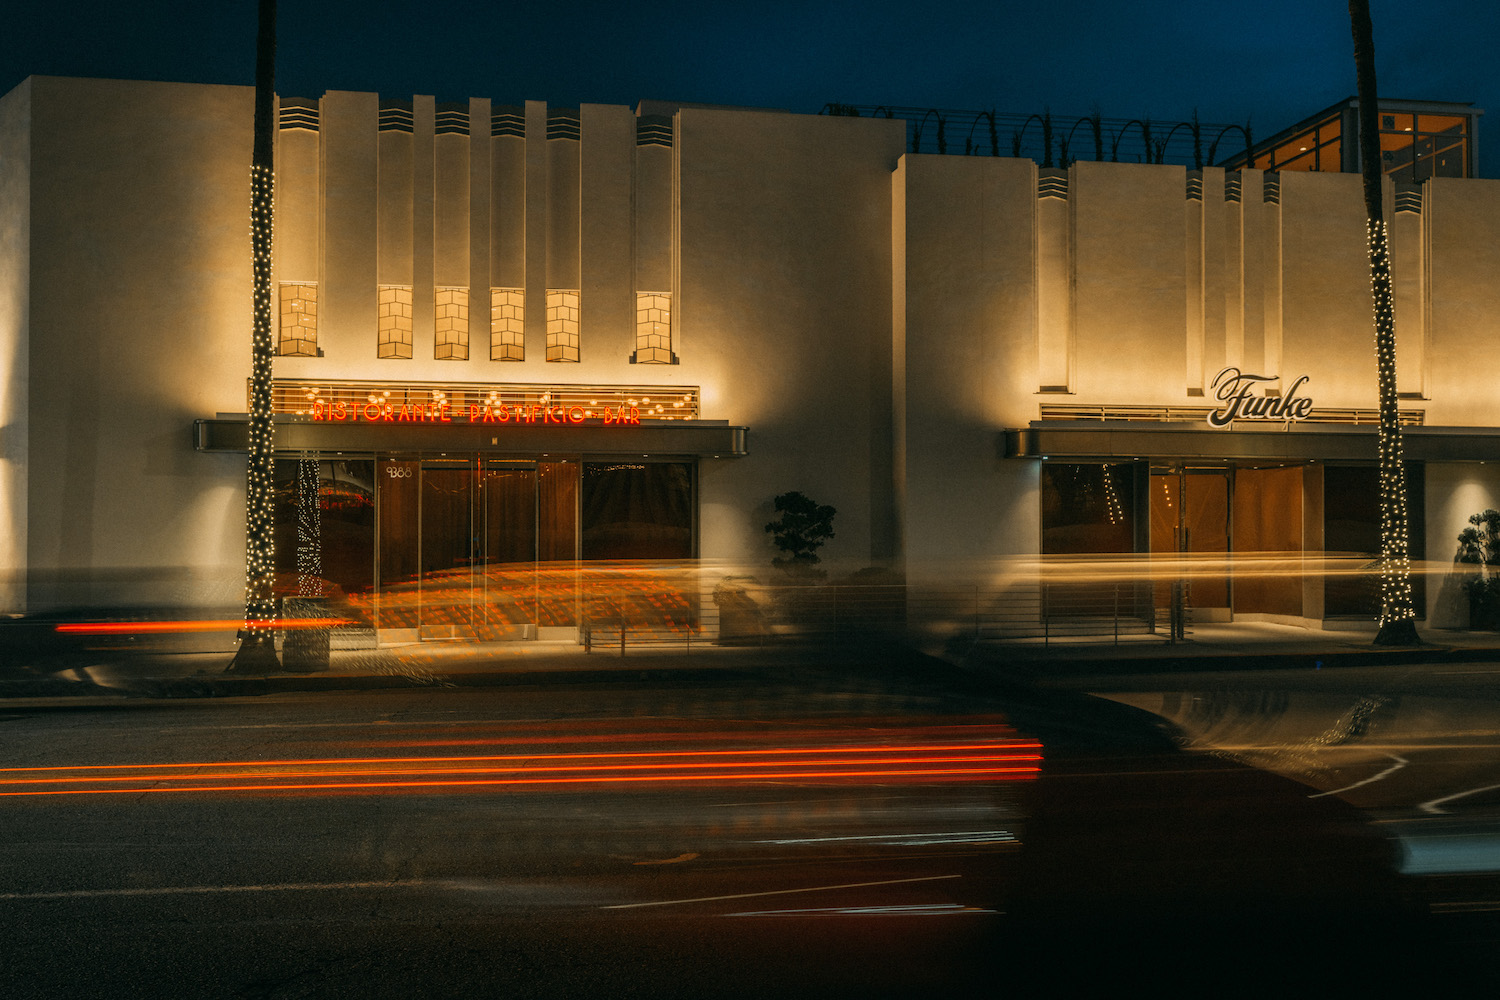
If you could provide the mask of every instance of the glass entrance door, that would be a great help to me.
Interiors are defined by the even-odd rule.
[[[423,638],[473,637],[477,571],[483,569],[483,542],[476,517],[476,470],[474,461],[425,461],[421,462],[420,542],[419,627]]]
[[[421,509],[419,622],[423,638],[518,638],[540,622],[538,583],[538,470],[535,463],[479,460],[421,462]]]
[[[1217,555],[1222,558],[1204,560],[1199,564],[1189,561],[1185,576],[1184,600],[1198,615],[1200,620],[1228,619],[1230,603],[1227,557],[1230,550],[1230,470],[1226,468],[1181,468],[1152,470],[1150,477],[1150,546],[1152,553]],[[1160,580],[1156,587],[1157,608],[1170,607],[1172,582]]]
[[[470,458],[386,457],[374,462],[378,496],[374,621],[379,630],[414,630],[422,638],[475,638],[483,640],[534,637],[539,627],[577,627],[579,602],[577,548],[578,463]]]
[[[538,523],[537,511],[538,475],[535,463],[483,461],[478,469],[475,509],[477,534],[481,542],[481,559],[476,571],[474,630],[479,639],[520,638],[528,627],[538,624],[537,593]]]

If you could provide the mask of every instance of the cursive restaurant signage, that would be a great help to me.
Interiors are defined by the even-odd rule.
[[[565,425],[593,422],[605,425],[640,425],[641,419],[638,407],[602,407],[597,410],[580,406],[512,405],[505,404],[453,406],[446,401],[396,403],[383,399],[363,403],[339,400],[313,402],[307,414],[316,422],[413,423],[452,423],[457,418],[472,424],[500,423]]]
[[[1305,375],[1298,377],[1284,396],[1253,396],[1252,392],[1263,383],[1279,381],[1279,376],[1246,373],[1234,366],[1223,368],[1211,382],[1215,397],[1223,406],[1206,417],[1209,425],[1220,428],[1229,426],[1234,421],[1264,421],[1287,422],[1304,420],[1312,413],[1312,400],[1297,393],[1310,379]]]

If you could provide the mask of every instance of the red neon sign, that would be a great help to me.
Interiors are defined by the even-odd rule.
[[[467,423],[563,424],[583,424],[591,421],[609,425],[640,425],[640,413],[637,407],[602,407],[598,413],[580,406],[562,407],[499,404],[487,405],[470,404],[466,409]],[[453,423],[454,410],[447,401],[425,403],[395,403],[382,399],[373,402],[319,401],[312,405],[311,418],[317,422],[417,423]]]

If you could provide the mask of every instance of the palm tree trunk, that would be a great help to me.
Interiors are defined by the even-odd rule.
[[[1381,609],[1376,645],[1404,645],[1420,643],[1415,628],[1415,610],[1410,574],[1406,493],[1396,380],[1395,327],[1389,247],[1383,212],[1383,176],[1378,138],[1378,110],[1373,31],[1368,0],[1348,0],[1357,75],[1361,164],[1368,224],[1367,235],[1374,306],[1375,336],[1379,397],[1379,444]]]
[[[228,668],[229,672],[263,673],[280,669],[274,647],[274,541],[273,532],[274,470],[271,389],[273,348],[271,302],[272,231],[274,192],[274,74],[276,35],[276,0],[259,0],[254,132],[251,172],[251,237],[253,264],[253,321],[247,477],[246,540],[246,593],[245,624],[240,633],[241,645]]]

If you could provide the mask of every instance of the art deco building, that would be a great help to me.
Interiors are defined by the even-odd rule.
[[[281,99],[276,152],[276,398],[281,569],[297,573],[296,473],[314,462],[321,485],[321,574],[383,634],[572,635],[578,612],[553,597],[590,568],[636,559],[768,570],[771,498],[794,489],[838,508],[835,539],[822,551],[833,574],[880,566],[922,581],[993,578],[1006,560],[1068,554],[1275,553],[1283,561],[1374,550],[1375,369],[1361,182],[1355,174],[1080,161],[1056,170],[1019,158],[908,153],[903,121],[666,104],[564,108],[330,92],[315,100]],[[242,587],[245,423],[250,317],[248,186],[252,94],[250,88],[34,77],[0,100],[0,552],[7,610],[126,602],[234,605]],[[1500,183],[1434,171],[1387,182],[1415,552],[1445,562],[1469,514],[1500,502],[1500,398],[1484,350],[1500,329]],[[1369,612],[1359,584],[1321,575],[1236,576],[1225,568],[1193,582],[1191,602],[1202,615],[1336,625]],[[1457,607],[1440,577],[1424,587],[1428,623],[1453,623]]]

